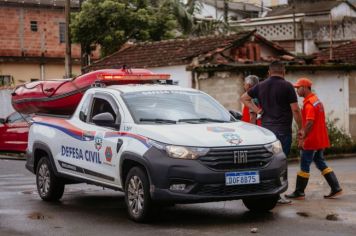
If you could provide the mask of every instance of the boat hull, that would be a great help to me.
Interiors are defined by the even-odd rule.
[[[37,81],[18,86],[12,93],[12,105],[16,111],[26,114],[39,113],[65,115],[72,115],[85,92],[96,83],[108,85],[113,85],[133,83],[145,83],[169,78],[169,75],[163,74],[155,74],[147,70],[141,69],[134,69],[130,70],[124,69],[110,69],[95,71],[80,76],[74,79],[60,80]]]

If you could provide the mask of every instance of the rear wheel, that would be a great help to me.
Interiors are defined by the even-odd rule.
[[[45,201],[56,201],[60,199],[63,195],[64,191],[64,183],[58,178],[55,175],[51,165],[49,162],[48,158],[44,157],[42,157],[39,162],[37,167],[36,176],[36,183],[38,192],[41,198]]]
[[[152,202],[150,197],[149,186],[149,181],[145,171],[138,167],[133,167],[129,172],[126,178],[125,185],[125,201],[127,208],[128,213],[131,219],[137,222],[143,222],[147,220],[149,215],[150,215],[152,206]]]
[[[276,205],[279,198],[277,194],[276,196],[265,197],[261,198],[251,198],[243,199],[243,202],[246,207],[251,211],[256,212],[267,212],[273,209]]]

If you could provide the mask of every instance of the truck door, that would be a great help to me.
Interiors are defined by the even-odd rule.
[[[86,108],[84,103],[79,115],[80,121],[79,127],[82,127],[82,134],[83,142],[82,140],[83,166],[84,172],[87,176],[87,177],[92,179],[106,182],[112,184],[119,183],[119,164],[118,153],[123,143],[123,141],[119,134],[122,117],[121,110],[118,104],[112,95],[107,93],[101,92],[94,95],[91,102]],[[94,118],[105,113],[111,115],[114,121],[114,124],[105,123],[103,124],[95,124]]]

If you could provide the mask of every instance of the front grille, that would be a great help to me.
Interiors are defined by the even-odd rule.
[[[273,154],[267,150],[264,146],[243,146],[239,147],[231,147],[211,148],[209,152],[204,156],[199,158],[199,161],[206,166],[214,170],[228,171],[229,170],[243,169],[260,168],[266,166],[271,160]],[[236,163],[234,156],[234,151],[247,151],[247,162],[242,164]]]
[[[230,186],[226,186],[223,184],[216,184],[204,185],[198,188],[196,194],[206,196],[224,196],[243,195],[253,193],[267,192],[267,191],[275,189],[279,187],[279,185],[276,180],[267,180],[257,184],[246,185]]]

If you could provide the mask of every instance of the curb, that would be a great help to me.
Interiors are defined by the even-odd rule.
[[[16,155],[12,155],[0,154],[0,159],[5,160],[15,160],[24,161],[26,160],[26,156],[24,155],[25,156]]]

